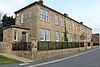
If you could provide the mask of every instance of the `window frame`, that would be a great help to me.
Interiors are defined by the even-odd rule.
[[[61,35],[62,42],[64,42],[64,34],[66,33],[62,32]]]
[[[14,41],[18,41],[18,30],[14,30]],[[15,33],[16,31],[16,35]]]
[[[56,31],[56,41],[59,42],[59,33],[60,32]]]
[[[45,41],[45,30],[46,29],[42,28],[40,30],[40,41]],[[41,38],[43,34],[43,39],[41,39]]]
[[[64,17],[60,16],[60,25],[63,26],[64,26],[63,18]]]
[[[55,15],[55,24],[58,25],[59,25],[59,20],[58,15]]]
[[[49,22],[49,11],[47,9],[45,12],[45,21],[48,22]]]
[[[43,8],[40,8],[40,20],[44,21],[45,19],[45,12]]]
[[[20,22],[23,23],[24,23],[24,13],[22,12],[20,16]]]
[[[49,29],[46,29],[46,41],[50,41],[50,30]],[[49,33],[49,35],[47,33]],[[49,36],[49,37],[48,36]],[[47,38],[48,37],[48,38]],[[49,39],[48,39],[49,38]]]

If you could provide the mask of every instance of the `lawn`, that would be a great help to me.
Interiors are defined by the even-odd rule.
[[[13,59],[5,57],[1,55],[0,56],[0,65],[3,64],[10,64],[21,63],[20,61]]]

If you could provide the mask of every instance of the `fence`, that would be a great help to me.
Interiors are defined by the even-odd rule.
[[[3,42],[0,42],[0,52],[3,52]]]
[[[31,42],[16,42],[12,44],[12,50],[15,51],[27,50],[31,50]]]
[[[95,43],[94,41],[93,46],[99,46],[99,43]]]
[[[65,49],[71,48],[75,48],[84,47],[84,43],[82,42],[78,43],[80,42],[51,42],[47,41],[49,42],[45,41],[38,41],[37,48],[38,51],[51,50]]]

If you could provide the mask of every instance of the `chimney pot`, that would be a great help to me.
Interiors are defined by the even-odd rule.
[[[43,0],[39,0],[38,2],[39,4],[43,4]]]
[[[64,13],[64,16],[68,16],[68,14]]]

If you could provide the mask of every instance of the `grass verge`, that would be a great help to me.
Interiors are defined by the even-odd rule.
[[[0,56],[0,65],[3,64],[10,64],[21,63],[21,61],[20,61],[13,59],[6,57],[5,57],[1,55]]]

